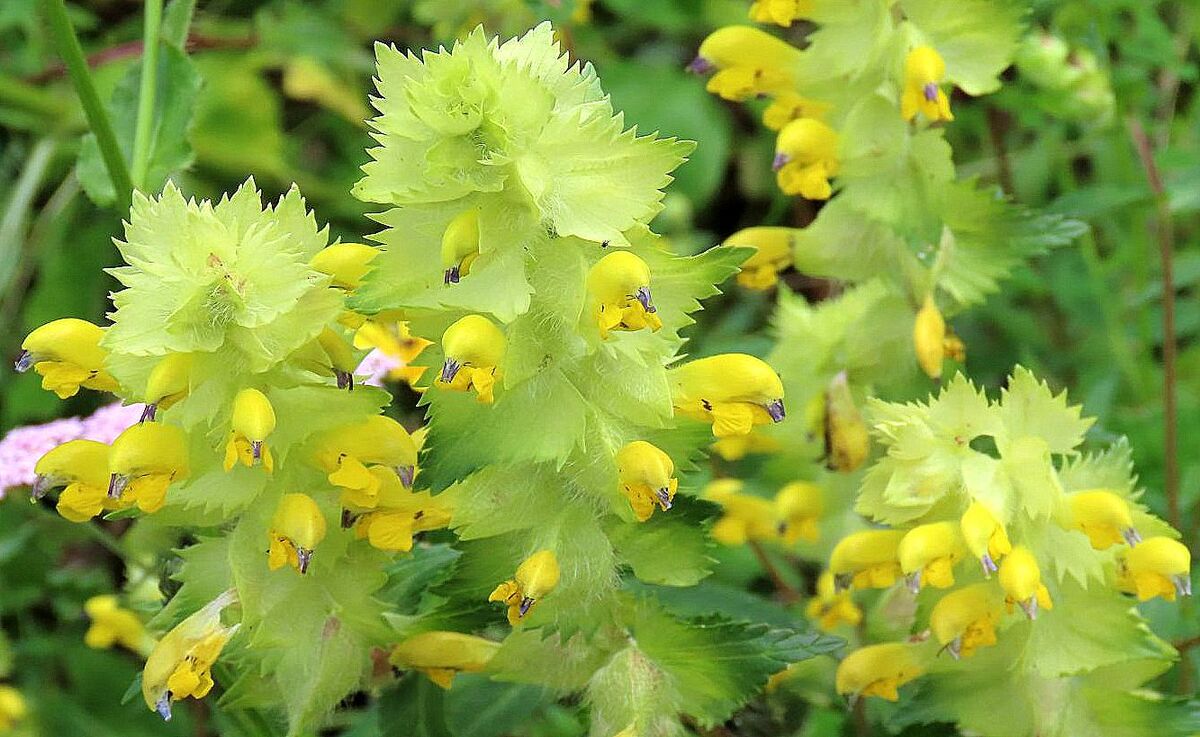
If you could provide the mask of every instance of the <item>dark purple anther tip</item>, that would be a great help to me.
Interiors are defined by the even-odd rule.
[[[251,454],[254,461],[257,462],[261,460],[262,456],[262,451],[263,441],[251,441]]]
[[[43,498],[53,485],[52,479],[44,475],[37,475],[31,489],[30,499],[35,502]]]
[[[148,422],[153,422],[156,418],[157,404],[153,403],[146,403],[140,417],[139,422],[143,423]]]
[[[853,579],[853,575],[849,573],[840,573],[834,575],[834,588],[836,593],[850,589]]]
[[[711,72],[715,69],[715,65],[707,59],[701,56],[696,56],[686,67],[686,71],[691,73],[703,75]]]
[[[301,574],[306,574],[312,559],[314,551],[303,548],[297,548],[296,552],[297,554],[298,569]]]
[[[778,423],[785,419],[786,415],[784,404],[782,399],[775,399],[766,406],[766,410],[774,423]]]
[[[400,466],[395,469],[402,484],[405,488],[411,488],[413,484],[415,475],[415,466]]]
[[[1130,547],[1133,547],[1142,541],[1142,538],[1135,528],[1131,527],[1122,531],[1122,535],[1124,539]]]
[[[444,271],[444,284],[448,285],[451,284],[456,284],[460,282],[460,265],[456,265],[450,268],[449,268]]]
[[[638,301],[647,313],[656,313],[656,308],[653,303],[650,290],[648,286],[643,286],[638,289],[635,296]]]
[[[1178,595],[1189,598],[1192,594],[1192,584],[1189,573],[1177,575],[1172,577],[1172,581]]]
[[[22,351],[14,365],[14,369],[19,373],[23,373],[29,370],[34,365],[34,359],[32,354],[28,351]]]
[[[155,706],[155,710],[164,721],[168,722],[172,719],[171,700],[171,695],[170,691],[166,691],[157,701]]]
[[[340,525],[342,529],[348,529],[352,527],[357,520],[358,515],[347,509],[343,509],[341,512]]]
[[[991,574],[998,572],[998,566],[989,554],[985,553],[980,560],[984,576],[990,578]]]
[[[107,496],[112,499],[119,499],[129,481],[129,477],[114,473],[110,475],[110,481],[107,493]]]
[[[656,491],[657,500],[662,510],[665,511],[672,509],[672,501],[670,496],[670,492],[668,488],[661,488]]]
[[[453,381],[458,372],[461,368],[461,364],[452,358],[448,358],[444,361],[441,373],[441,381],[444,383],[449,383]]]
[[[518,613],[520,617],[524,617],[535,602],[534,598],[527,597],[523,597],[520,602],[518,608]]]
[[[348,389],[349,391],[353,391],[354,385],[353,375],[349,372],[338,370],[336,368],[334,372],[338,389]]]
[[[776,153],[772,163],[772,171],[778,171],[790,162],[790,156],[784,153]]]
[[[924,85],[923,90],[924,98],[930,102],[934,102],[937,100],[938,92],[938,86],[933,83],[928,83]]]

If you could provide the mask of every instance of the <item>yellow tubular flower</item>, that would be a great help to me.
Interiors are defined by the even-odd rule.
[[[1100,550],[1125,542],[1132,547],[1142,540],[1134,527],[1129,506],[1125,499],[1110,491],[1102,489],[1079,491],[1068,496],[1072,525],[1087,535],[1093,548]]]
[[[791,121],[804,118],[822,119],[833,108],[831,104],[803,97],[793,91],[786,91],[777,95],[764,111],[763,116],[763,123],[769,129],[777,132],[783,129]]]
[[[419,634],[402,641],[393,648],[389,659],[392,664],[399,668],[418,670],[443,689],[450,689],[454,676],[462,672],[475,673],[483,671],[499,648],[501,644],[479,637],[455,632],[431,631]]]
[[[24,698],[18,690],[5,684],[0,684],[0,734],[4,734],[13,729],[27,716],[27,706]]]
[[[671,509],[679,481],[674,476],[674,464],[669,456],[651,443],[639,440],[628,443],[617,452],[615,459],[617,465],[620,489],[627,498],[638,520],[644,522],[650,518],[657,507],[665,511]]]
[[[269,474],[273,469],[273,459],[266,439],[275,430],[276,418],[272,405],[265,395],[257,389],[248,388],[240,391],[235,397],[231,421],[232,429],[225,451],[224,468],[228,472],[238,461],[247,467],[252,467],[260,463]]]
[[[174,353],[168,355],[156,364],[148,378],[144,397],[145,407],[141,418],[141,422],[154,421],[158,409],[165,410],[186,397],[190,390],[190,377],[194,361],[193,354]]]
[[[1005,602],[1010,612],[1014,604],[1019,605],[1031,621],[1036,618],[1039,609],[1053,609],[1053,604],[1049,592],[1041,580],[1040,569],[1034,555],[1024,546],[1014,546],[999,567],[999,582],[1006,595]]]
[[[823,122],[810,118],[801,118],[790,122],[782,128],[777,138],[774,161],[772,167],[776,174],[778,186],[785,194],[794,195],[798,194],[810,200],[827,200],[832,194],[830,179],[838,173],[840,166],[838,155],[839,138],[837,133]]]
[[[443,234],[441,245],[441,254],[444,270],[444,284],[457,284],[463,276],[468,275],[471,265],[479,255],[480,243],[479,211],[473,208],[463,211],[451,220]]]
[[[410,365],[432,342],[420,337],[411,335],[407,322],[382,321],[373,319],[364,322],[358,329],[354,337],[354,346],[359,349],[376,348],[389,357],[398,360],[401,365],[388,371],[388,379],[403,381],[413,387],[427,369],[422,366]]]
[[[1140,602],[1159,596],[1168,601],[1174,601],[1177,595],[1191,597],[1192,591],[1190,572],[1190,553],[1187,547],[1178,541],[1165,537],[1152,537],[1125,551],[1119,560],[1118,583],[1122,590],[1136,594]]]
[[[372,507],[366,508],[350,505],[343,509],[342,527],[353,526],[357,539],[365,539],[374,547],[381,550],[407,552],[412,549],[414,535],[419,532],[447,527],[452,520],[452,507],[444,496],[434,497],[428,492],[415,493],[402,485],[394,472],[382,466],[373,466],[370,471],[379,481],[379,491]]]
[[[504,333],[488,318],[478,315],[467,315],[448,327],[442,338],[444,361],[440,376],[434,385],[457,391],[476,390],[478,402],[491,404],[494,400],[494,386],[500,372],[499,365],[505,355],[506,341]]]
[[[795,20],[806,19],[810,17],[814,10],[815,0],[755,0],[751,6],[749,13],[750,18],[756,22],[763,23],[773,23],[785,27],[790,26]]]
[[[155,642],[145,629],[141,621],[133,611],[120,607],[118,599],[115,595],[101,595],[90,598],[84,605],[84,610],[91,623],[84,637],[85,644],[89,647],[97,649],[106,649],[118,645],[145,656],[153,649]]]
[[[942,366],[945,355],[944,345],[946,333],[945,320],[934,302],[932,295],[928,295],[916,316],[913,335],[915,352],[919,366],[930,378],[939,379],[942,373]]]
[[[145,513],[157,512],[163,505],[169,484],[188,477],[190,472],[186,437],[178,427],[157,423],[139,423],[127,429],[113,441],[109,459],[110,481],[107,496],[120,500],[122,506],[134,504]]]
[[[241,625],[221,626],[220,616],[223,610],[237,600],[233,590],[224,593],[184,620],[161,639],[149,655],[142,674],[142,695],[147,706],[167,721],[171,720],[173,702],[187,697],[204,698],[214,685],[210,671],[224,646]]]
[[[592,304],[592,313],[599,328],[601,338],[606,339],[611,330],[636,331],[647,327],[654,331],[660,330],[662,324],[652,300],[650,285],[651,273],[648,265],[638,256],[628,251],[615,251],[598,260],[591,268],[586,279],[586,285]]]
[[[824,435],[826,460],[829,469],[844,472],[852,472],[861,466],[867,459],[870,449],[870,440],[868,428],[854,401],[848,385],[846,371],[841,371],[830,382],[825,399]]]
[[[560,570],[555,554],[549,550],[540,550],[525,559],[517,569],[514,579],[503,582],[492,591],[488,600],[494,602],[504,602],[507,606],[507,617],[510,625],[516,626],[523,617],[527,615],[539,601],[552,592],[560,579]]]
[[[729,26],[717,29],[703,41],[696,57],[688,66],[688,70],[700,74],[716,73],[707,83],[706,90],[730,101],[743,101],[752,97],[780,94],[793,88],[794,71],[801,58],[800,51],[782,40],[757,28],[746,26]]]
[[[863,613],[854,602],[849,591],[838,591],[831,571],[824,571],[818,579],[816,595],[806,605],[806,614],[823,631],[832,632],[841,624],[856,626],[862,619]]]
[[[65,318],[50,322],[32,331],[22,343],[22,351],[15,365],[15,370],[22,373],[32,368],[42,377],[42,388],[54,392],[61,400],[75,395],[81,387],[102,391],[116,392],[119,388],[117,382],[103,367],[108,354],[100,345],[105,330],[89,322],[73,318]]]
[[[703,497],[722,506],[722,516],[711,528],[711,535],[717,542],[729,546],[736,546],[751,541],[767,541],[779,539],[780,533],[774,501],[755,496],[741,493],[742,481],[735,479],[719,479],[708,484],[703,493]]]
[[[328,361],[327,370],[335,377],[338,388],[352,391],[354,387],[353,373],[359,362],[350,345],[343,337],[327,326],[317,337],[317,342]]]
[[[908,588],[915,593],[925,586],[945,589],[954,585],[953,567],[967,552],[959,530],[959,523],[955,521],[942,521],[918,526],[907,532],[899,545],[898,554],[901,570],[905,575]]]
[[[310,496],[303,494],[293,493],[283,495],[273,517],[268,534],[269,541],[268,564],[271,571],[276,570],[287,564],[303,574],[307,572],[316,547],[324,538],[326,533],[326,521],[320,509]]]
[[[995,645],[997,641],[995,629],[1002,615],[1001,596],[991,583],[977,583],[950,593],[942,597],[933,608],[930,618],[931,629],[939,642],[954,659],[971,656],[978,647]]]
[[[332,277],[331,286],[350,292],[357,289],[370,269],[370,264],[380,253],[379,249],[364,244],[352,243],[338,243],[324,248],[311,259],[310,265],[314,270]]]
[[[1004,527],[988,507],[983,502],[973,501],[960,520],[960,530],[966,546],[973,556],[979,560],[985,577],[989,577],[998,570],[997,562],[1010,552],[1012,547]]]
[[[672,371],[672,386],[673,404],[678,414],[712,423],[713,433],[718,438],[747,435],[754,426],[780,422],[785,418],[783,385],[778,376],[770,366],[758,358],[744,354],[733,353],[713,356],[689,362]]]
[[[32,497],[39,500],[50,489],[64,487],[57,504],[57,510],[65,518],[74,522],[85,522],[106,509],[116,509],[118,504],[107,495],[110,480],[109,463],[110,447],[101,442],[81,439],[69,441],[49,451],[39,459],[35,466],[36,479],[32,487]]]
[[[710,447],[718,456],[727,461],[739,460],[751,454],[763,454],[777,452],[782,446],[778,440],[756,430],[752,430],[747,435],[729,436],[715,440]]]
[[[793,262],[793,228],[760,226],[742,229],[728,237],[723,245],[755,248],[755,253],[743,263],[737,277],[738,284],[749,289],[764,290],[771,288],[777,283],[779,273],[790,267]]]
[[[824,509],[822,489],[811,482],[796,481],[787,484],[775,495],[774,504],[778,531],[786,545],[792,545],[802,539],[814,543],[819,537],[818,522]]]
[[[945,62],[936,50],[928,46],[919,46],[909,52],[905,61],[904,84],[901,100],[901,114],[904,120],[911,121],[920,113],[931,122],[954,120],[947,95],[940,87],[946,73]]]
[[[411,435],[400,423],[386,416],[377,415],[355,424],[339,427],[324,433],[317,439],[313,456],[315,463],[328,474],[329,482],[343,490],[343,503],[368,508],[375,507],[374,500],[380,489],[378,478],[370,472],[368,464],[384,466],[392,470],[406,488],[412,486],[417,470],[417,446]]]
[[[901,571],[898,555],[899,546],[905,535],[904,530],[864,530],[850,534],[837,543],[831,554],[829,569],[834,577],[835,586],[839,591],[848,588],[887,588],[894,584]]]
[[[851,653],[838,665],[835,678],[837,692],[855,699],[865,696],[877,696],[893,702],[899,700],[898,688],[923,674],[925,669],[911,646],[905,643],[896,642],[865,646]]]

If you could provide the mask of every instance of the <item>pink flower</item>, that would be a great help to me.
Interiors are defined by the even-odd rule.
[[[75,439],[89,439],[109,443],[124,430],[139,420],[142,410],[142,404],[129,405],[111,404],[101,408],[91,415],[83,418],[65,418],[47,423],[16,428],[10,431],[0,442],[0,497],[9,488],[33,484],[35,478],[34,467],[43,454],[65,442]]]

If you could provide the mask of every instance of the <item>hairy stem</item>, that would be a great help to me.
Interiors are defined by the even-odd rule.
[[[770,577],[778,595],[788,605],[799,601],[803,598],[800,592],[788,583],[766,552],[758,541],[748,541],[748,545]]]
[[[110,118],[98,95],[80,44],[67,14],[64,0],[42,0],[51,37],[66,66],[69,75],[79,98],[89,125],[97,140],[102,158],[116,193],[117,208],[127,208],[130,201],[133,189],[130,173],[122,154]]]

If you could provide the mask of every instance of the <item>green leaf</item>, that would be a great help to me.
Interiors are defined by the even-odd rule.
[[[170,175],[191,164],[193,154],[189,139],[194,103],[202,84],[201,77],[187,56],[177,46],[166,44],[160,50],[153,133],[150,143],[146,185],[148,191],[157,192]],[[131,154],[141,74],[141,64],[133,64],[115,89],[109,108],[119,145],[127,158]],[[92,200],[103,207],[115,202],[115,193],[100,155],[99,147],[93,134],[86,134],[80,149],[77,174],[84,189]]]
[[[379,716],[382,737],[452,737],[453,733],[447,728],[445,713],[445,692],[419,673],[410,673],[394,688],[387,691],[380,697]]]
[[[554,700],[546,688],[531,685],[496,682],[479,675],[463,674],[456,677],[453,688],[445,694],[445,714],[447,726],[454,737],[500,737],[514,732],[527,723],[538,708]]]
[[[1082,443],[1084,435],[1094,422],[1094,418],[1081,418],[1082,406],[1068,406],[1065,390],[1055,395],[1046,382],[1038,380],[1028,369],[1017,366],[1002,393],[1000,404],[1000,416],[1005,430],[997,438],[998,446],[1025,437],[1034,437],[1043,440],[1049,452],[1053,454],[1071,454]]]
[[[700,500],[680,498],[672,509],[666,512],[657,512],[646,522],[620,522],[608,527],[607,533],[615,549],[618,562],[629,566],[636,577],[645,583],[681,587],[693,586],[710,574],[714,563],[709,554],[711,544],[701,522],[715,511],[715,507]]]

